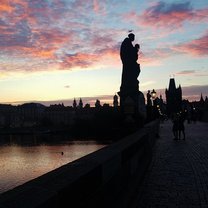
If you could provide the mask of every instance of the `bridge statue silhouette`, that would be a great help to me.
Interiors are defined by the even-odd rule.
[[[145,100],[144,97],[143,93],[139,90],[139,84],[138,77],[140,73],[140,64],[136,61],[138,61],[138,53],[140,49],[140,45],[138,44],[133,45],[132,43],[135,39],[135,35],[131,32],[123,41],[120,48],[120,56],[122,63],[122,76],[121,81],[120,92],[117,93],[120,97],[120,104],[122,112],[126,115],[126,120],[129,122],[135,123],[139,122],[140,125],[144,125],[143,124],[146,118]]]

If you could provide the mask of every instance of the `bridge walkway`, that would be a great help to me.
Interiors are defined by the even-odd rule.
[[[160,137],[156,142],[154,149],[152,162],[148,169],[147,173],[140,187],[139,188],[137,196],[133,202],[133,208],[161,208],[165,207],[172,208],[172,207],[183,208],[208,207],[208,123],[204,123],[198,122],[189,124],[185,123],[186,140],[173,140],[172,125],[171,121],[167,121],[161,124]]]

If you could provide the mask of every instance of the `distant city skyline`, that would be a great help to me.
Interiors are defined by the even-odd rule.
[[[164,92],[169,83],[170,76],[175,78],[176,85],[181,85],[184,99],[199,100],[202,92],[204,97],[208,95],[208,26],[208,3],[204,0],[177,1],[171,0],[162,1],[110,0],[99,1],[95,0],[77,0],[73,1],[67,0],[48,0],[44,1],[2,0],[0,7],[0,71],[0,87],[1,91],[0,103],[20,104],[33,101],[45,104],[62,103],[66,105],[72,105],[72,100],[82,98],[85,103],[93,104],[98,98],[103,103],[112,103],[113,95],[119,91],[121,79],[122,66],[119,55],[120,44],[128,34],[129,30],[133,30],[136,39],[133,44],[139,43],[142,47],[139,56],[139,61],[141,65],[141,72],[139,77],[140,89],[146,97],[147,90],[155,89],[158,95],[162,94],[165,100]]]
[[[66,106],[72,106],[73,104],[74,98],[77,102],[78,103],[80,98],[84,101],[83,102],[84,105],[88,103],[89,104],[93,107],[95,106],[95,103],[97,99],[100,100],[102,105],[105,103],[110,104],[112,107],[113,103],[113,96],[116,94],[111,94],[113,95],[103,95],[91,97],[75,97],[70,99],[61,99],[44,101],[40,100],[25,100],[13,102],[0,103],[1,104],[5,104],[20,105],[26,103],[40,103],[46,106],[48,106],[56,104],[62,104],[62,103]],[[182,94],[183,92],[182,98],[191,102],[194,101],[199,101],[202,95],[205,100],[206,95],[207,97],[206,93],[208,90],[208,85],[206,86],[198,86],[182,87]],[[160,95],[162,95],[162,99],[166,102],[165,89],[155,89],[158,97],[160,97]],[[146,95],[147,91],[144,91],[145,101],[146,99]],[[179,86],[177,85],[176,85],[177,87]],[[153,90],[151,89],[150,89],[151,91]]]

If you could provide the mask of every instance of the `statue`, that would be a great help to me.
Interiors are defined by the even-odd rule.
[[[140,73],[140,65],[141,64],[137,63],[138,59],[138,53],[140,49],[140,45],[136,43],[134,47],[132,43],[135,39],[135,35],[132,33],[130,33],[127,38],[125,38],[121,45],[120,50],[120,56],[122,63],[122,76],[121,81],[120,92],[118,93],[120,97],[120,104],[122,110],[125,114],[127,106],[126,103],[128,103],[128,110],[129,109],[134,109],[132,114],[140,114],[145,115],[146,112],[139,112],[144,110],[145,108],[145,104],[144,97],[143,93],[139,91],[139,82],[137,79]],[[130,102],[126,102],[126,100],[130,100],[130,99],[134,102],[131,102],[132,108],[129,105]]]
[[[151,108],[152,104],[151,99],[151,95],[150,90],[148,90],[147,95],[147,106],[149,107],[150,106]]]
[[[127,38],[125,38],[121,45],[120,52],[120,57],[123,65],[122,74],[121,89],[120,89],[124,94],[127,93],[134,93],[138,91],[138,83],[137,77],[139,76],[140,72],[140,66],[137,62],[138,58],[138,52],[140,47],[137,43],[134,47],[132,43],[134,41],[135,37],[136,36],[132,33],[130,33]]]

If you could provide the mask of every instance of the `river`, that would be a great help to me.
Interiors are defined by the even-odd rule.
[[[102,143],[98,143],[95,141],[88,141],[78,140],[74,141],[60,140],[56,135],[56,139],[51,142],[41,140],[36,137],[29,138],[32,136],[10,136],[6,138],[1,136],[0,141],[0,194],[22,184],[28,181],[66,164],[84,156],[106,146],[106,144]]]

